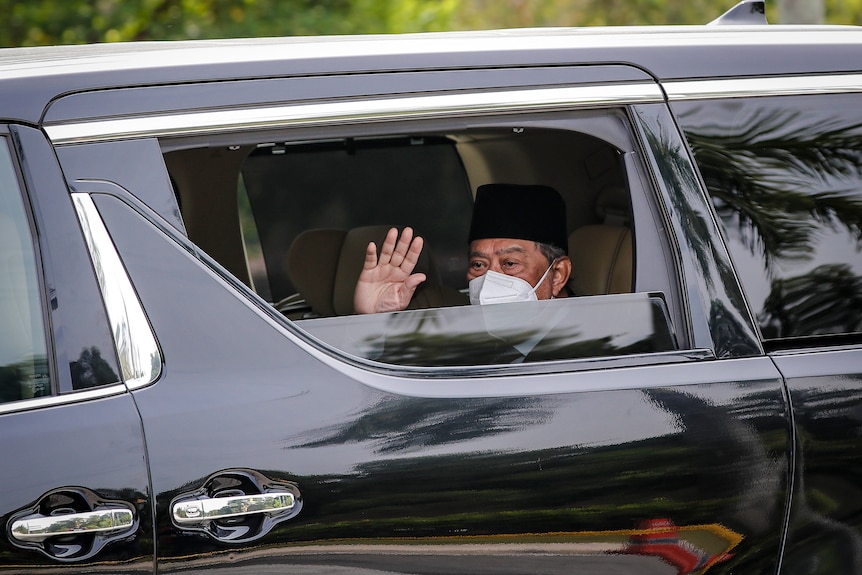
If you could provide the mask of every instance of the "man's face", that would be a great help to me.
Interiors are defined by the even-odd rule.
[[[471,241],[467,277],[468,281],[483,275],[489,270],[520,278],[530,283],[534,288],[550,265],[535,241],[512,239],[482,239]],[[568,268],[557,270],[557,265],[536,291],[537,298],[541,300],[557,296],[568,278]],[[565,260],[564,264],[568,262],[568,258],[560,258]]]

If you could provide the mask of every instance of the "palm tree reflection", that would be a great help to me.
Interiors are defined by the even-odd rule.
[[[838,96],[833,110],[818,110],[822,119],[813,123],[799,99],[759,100],[740,109],[738,104],[684,104],[677,107],[689,142],[725,230],[762,263],[764,277],[770,281],[770,292],[757,315],[766,338],[859,331],[862,313],[848,313],[848,309],[861,310],[862,284],[858,269],[835,260],[829,249],[819,245],[825,234],[841,234],[857,244],[857,256],[862,245],[862,126],[855,107],[847,108],[847,101]],[[788,271],[808,262],[820,264],[814,269],[788,278]]]
[[[318,447],[356,442],[372,442],[375,453],[382,454],[423,450],[436,446],[466,441],[519,430],[546,422],[553,416],[553,408],[545,405],[545,400],[538,397],[506,398],[500,399],[464,398],[457,401],[446,399],[428,399],[404,397],[394,397],[383,400],[348,423],[315,430],[297,447]]]
[[[758,317],[765,338],[778,338],[801,334],[816,335],[834,333],[849,333],[862,331],[862,315],[847,312],[862,309],[862,277],[855,275],[849,266],[837,264],[819,266],[808,274],[784,279],[773,279],[771,291]]]

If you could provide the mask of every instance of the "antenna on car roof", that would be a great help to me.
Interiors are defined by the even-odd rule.
[[[762,0],[743,0],[719,17],[708,24],[711,25],[768,25],[765,14],[765,2]]]

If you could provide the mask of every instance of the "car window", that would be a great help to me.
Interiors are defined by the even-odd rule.
[[[45,324],[38,280],[36,256],[30,224],[7,140],[0,137],[0,327],[0,402],[5,402],[51,395],[51,388],[48,369]]]
[[[507,120],[467,129],[460,125],[388,133],[370,129],[368,134],[322,140],[256,139],[254,134],[237,134],[235,144],[165,150],[165,159],[190,239],[299,327],[332,348],[354,357],[405,366],[458,366],[510,363],[491,349],[500,343],[488,324],[494,324],[531,349],[529,362],[664,352],[682,347],[668,313],[670,286],[646,282],[638,296],[636,236],[631,196],[633,186],[644,194],[644,184],[628,173],[623,155],[635,146],[623,129],[625,115],[602,112],[584,113],[584,123],[569,118],[560,129],[546,120],[539,125],[516,125]],[[487,183],[534,184],[555,188],[564,198],[573,271],[562,301],[503,305],[494,310],[468,305],[468,235],[475,190]],[[380,246],[389,228],[410,226],[426,241],[416,269],[427,276],[404,312],[371,316],[355,315],[353,293],[369,241]],[[625,308],[616,297],[626,295],[638,312],[617,313]],[[554,318],[537,331],[535,319]],[[587,329],[588,322],[602,327]]]
[[[862,124],[859,113],[862,95],[837,95],[759,98],[675,103],[675,108],[713,202],[745,292],[766,340],[862,333]]]
[[[508,364],[571,359],[607,357],[631,354],[663,352],[677,349],[675,335],[671,330],[663,297],[656,294],[620,294],[490,305],[480,305],[302,320],[297,322],[301,327],[326,343],[353,356],[398,365],[429,367]]]

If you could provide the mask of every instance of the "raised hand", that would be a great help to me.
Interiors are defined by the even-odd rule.
[[[413,230],[409,227],[405,227],[399,239],[397,228],[389,229],[378,258],[376,245],[372,242],[367,245],[363,268],[358,280],[354,295],[354,308],[357,314],[401,311],[407,307],[416,289],[427,277],[422,273],[412,273],[416,265],[423,246],[423,240],[420,236],[413,237]]]

